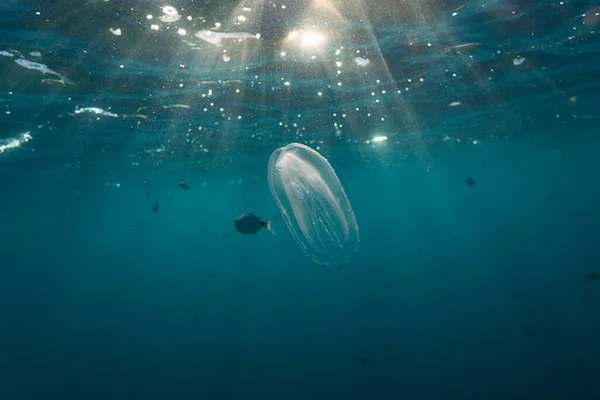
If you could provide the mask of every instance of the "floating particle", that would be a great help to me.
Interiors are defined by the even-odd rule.
[[[453,107],[458,106],[462,104],[460,101],[455,101],[448,104],[450,105],[448,106]]]
[[[109,31],[112,33],[117,36],[121,36],[122,32],[121,29],[117,28],[118,29],[109,28]]]
[[[583,13],[583,23],[589,26],[593,26],[597,25],[600,21],[600,7],[595,7],[588,9],[584,15]]]

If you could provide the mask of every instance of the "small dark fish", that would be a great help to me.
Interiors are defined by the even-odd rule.
[[[585,294],[582,298],[582,301],[586,303],[588,303],[590,299],[590,295],[589,294]]]
[[[522,332],[522,336],[530,338],[535,337],[537,336],[535,332],[525,329]]]
[[[465,181],[468,186],[471,187],[475,185],[475,180],[473,178],[469,177],[467,177],[467,179]]]
[[[152,210],[153,212],[157,212],[159,210],[159,206],[158,201],[157,199],[154,205],[153,204]]]
[[[237,231],[243,234],[254,234],[265,228],[271,232],[274,233],[271,220],[263,221],[257,216],[251,213],[247,213],[242,215],[235,220],[234,221],[234,225]]]
[[[186,190],[190,190],[190,187],[186,182],[182,181],[178,183],[178,186],[182,189],[188,191]]]
[[[589,273],[585,275],[585,278],[589,280],[596,280],[600,279],[600,274],[594,273]]]
[[[150,198],[150,194],[149,193],[145,193],[147,194],[145,195],[148,200]]]

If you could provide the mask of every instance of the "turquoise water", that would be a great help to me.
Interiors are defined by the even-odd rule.
[[[0,8],[0,399],[505,399],[595,399],[600,388],[600,282],[599,231],[598,128],[600,7],[591,1],[290,1],[48,1],[1,0]],[[293,142],[307,144],[329,160],[352,205],[360,232],[360,248],[341,266],[317,265],[301,251],[282,219],[267,182],[269,157],[274,150]],[[232,221],[247,211],[274,220],[275,234],[240,235]]]

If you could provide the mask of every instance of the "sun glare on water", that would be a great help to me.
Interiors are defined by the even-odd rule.
[[[301,48],[318,49],[324,45],[326,41],[325,36],[321,33],[314,31],[296,30],[298,31],[293,31],[287,36],[286,41],[290,43],[297,43]]]

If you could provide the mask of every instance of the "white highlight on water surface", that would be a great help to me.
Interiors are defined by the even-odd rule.
[[[371,141],[372,142],[378,143],[386,141],[388,138],[387,136],[381,135],[376,135],[378,136],[374,136],[372,140],[367,140],[366,142],[368,145]]]
[[[162,9],[163,14],[158,18],[163,22],[170,23],[178,21],[181,17],[178,12],[176,8],[172,6],[164,6]]]
[[[105,116],[116,118],[120,117],[119,116],[118,114],[112,113],[96,107],[85,107],[83,108],[79,108],[75,110],[75,114],[86,113],[90,113]]]
[[[0,139],[0,154],[5,152],[7,150],[17,148],[32,139],[30,132],[29,131],[23,133],[17,137],[13,138],[5,139]]]
[[[513,59],[513,65],[518,66],[524,63],[526,59],[527,58],[521,57],[517,57]]]
[[[179,15],[173,16],[167,15],[163,15],[158,18],[163,22],[168,23],[177,22],[180,18],[180,16]]]
[[[194,36],[209,43],[219,46],[222,39],[260,39],[260,34],[253,35],[253,34],[246,32],[237,32],[225,33],[215,32],[208,30],[203,30],[196,33]]]
[[[291,42],[297,42],[303,48],[308,48],[317,49],[321,47],[326,41],[326,37],[322,33],[315,31],[306,31],[301,29],[299,30],[293,31],[286,37],[286,41]]]
[[[46,65],[39,63],[34,62],[23,58],[19,58],[15,60],[15,63],[28,69],[38,70],[44,74],[49,74],[54,75],[60,78],[63,83],[71,84],[75,84],[74,83],[60,74],[50,69]]]
[[[171,6],[164,6],[162,9],[163,13],[166,15],[170,16],[174,16],[178,15],[178,12],[175,7]]]
[[[363,67],[367,66],[370,62],[370,61],[371,60],[360,57],[356,57],[354,60],[355,64],[361,67]]]

